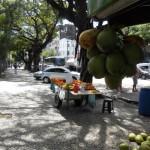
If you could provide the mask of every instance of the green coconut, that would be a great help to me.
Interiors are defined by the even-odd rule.
[[[142,49],[135,44],[126,44],[128,45],[124,45],[126,46],[122,49],[126,59],[126,61],[129,63],[127,64],[134,65],[141,62],[143,59],[143,55],[144,57]]]
[[[125,68],[125,73],[124,71],[125,76],[130,77],[134,75],[135,75],[136,71],[136,65],[126,65]]]
[[[120,77],[118,76],[106,75],[105,78],[105,82],[108,87],[108,88],[113,89],[118,89],[118,88],[121,84],[123,78],[121,75]]]
[[[142,142],[140,147],[139,150],[150,150],[150,142],[149,141],[145,141],[143,142]]]
[[[133,148],[130,150],[140,150],[137,148]]]
[[[136,134],[134,133],[129,133],[128,137],[129,141],[132,141],[130,142],[135,141]]]
[[[129,150],[130,146],[129,148],[129,144],[124,142],[125,143],[121,143],[119,146],[119,150]]]
[[[139,135],[136,135],[135,139],[136,143],[140,145],[143,141],[144,143],[144,140],[142,136],[143,135],[137,134]]]
[[[96,46],[92,48],[88,48],[86,54],[88,59],[92,58],[92,57],[97,55],[101,53],[100,52],[99,50]]]
[[[93,57],[89,60],[88,65],[88,70],[94,77],[99,78],[103,78],[105,75],[106,74],[105,63],[106,56],[104,54],[100,54],[98,55]]]
[[[120,43],[120,39],[119,39],[117,34],[116,31],[111,28],[107,28],[103,30],[97,35],[96,44],[100,51],[105,52],[106,52],[106,53],[111,51],[117,47],[118,43]]]
[[[147,133],[143,132],[140,133],[140,134],[143,138],[145,141],[147,139],[148,135]]]
[[[147,136],[146,140],[149,141],[150,141],[150,136]]]
[[[125,68],[125,64],[126,66],[123,55],[120,53],[111,53],[111,54],[107,56],[106,61],[106,68],[109,74],[110,72],[110,74],[115,76],[119,76],[123,74],[124,74]]]

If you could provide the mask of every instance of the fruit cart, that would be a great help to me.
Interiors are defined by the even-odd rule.
[[[107,26],[120,27],[125,27],[133,25],[141,24],[150,22],[150,14],[149,16],[150,10],[150,0],[124,0],[126,1],[120,0],[98,0],[92,1],[94,0],[88,0],[88,8],[89,16],[97,20],[101,23],[106,20],[107,20],[109,25]],[[146,150],[144,149],[150,150],[150,143],[147,139],[147,134],[145,133],[141,133],[136,135],[135,133],[130,133],[128,136],[129,142],[124,142],[119,145],[119,150],[124,150],[135,149]],[[142,103],[140,102],[139,105],[139,112],[140,114],[149,115],[149,103],[148,105],[149,99],[149,89],[141,89],[140,96],[140,100],[141,102],[142,99]],[[101,28],[102,24],[98,26]],[[135,52],[133,56],[137,55],[136,54]]]
[[[54,104],[56,108],[60,108],[62,106],[62,102],[65,101],[67,102],[67,107],[69,107],[69,104],[71,100],[73,100],[76,106],[81,106],[84,101],[84,105],[85,105],[89,104],[92,108],[96,104],[95,101],[95,95],[100,94],[101,94],[100,92],[96,90],[94,86],[90,83],[81,82],[80,80],[73,80],[73,82],[71,83],[67,83],[59,79],[52,79],[52,86],[56,87],[55,88],[54,93],[55,93],[54,100]]]

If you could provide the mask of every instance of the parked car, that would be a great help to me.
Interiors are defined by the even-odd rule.
[[[139,74],[139,78],[146,79],[150,79],[150,63],[139,63],[138,65],[137,63],[137,67]]]
[[[41,71],[35,72],[33,76],[36,78],[34,79],[42,79],[44,83],[47,83],[51,81],[51,78],[62,78],[66,80],[66,82],[70,82],[74,79],[79,79],[79,73],[75,72],[72,72],[68,69],[64,67],[54,66],[49,66],[51,67],[47,67],[45,70]]]

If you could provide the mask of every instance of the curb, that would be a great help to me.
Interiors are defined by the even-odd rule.
[[[128,103],[138,104],[138,101],[134,101],[130,99],[123,97],[121,97],[117,98]]]

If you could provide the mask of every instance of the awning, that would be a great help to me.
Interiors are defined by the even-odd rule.
[[[89,15],[92,17],[94,17],[101,21],[104,20],[108,20],[110,24],[119,24],[127,26],[139,24],[146,23],[150,22],[150,0],[97,0],[96,2],[92,0],[89,0],[88,6],[89,10]],[[104,1],[110,2],[108,4],[104,6]],[[100,6],[97,4],[101,4]],[[95,10],[94,7],[94,6],[95,6]]]

